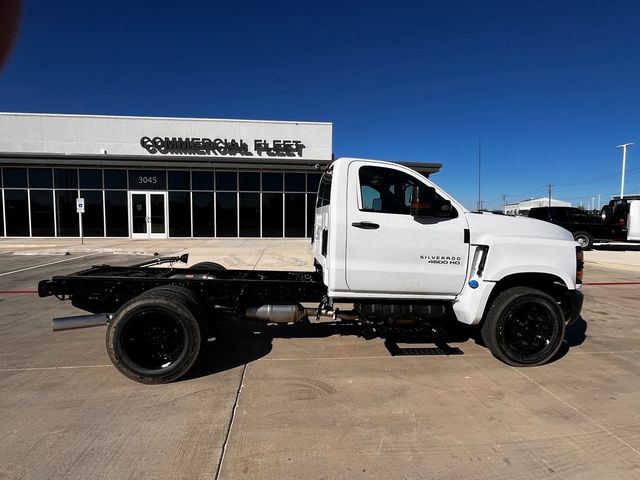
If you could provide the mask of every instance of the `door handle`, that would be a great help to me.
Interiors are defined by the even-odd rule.
[[[351,225],[357,228],[368,229],[377,229],[381,226],[379,224],[370,222],[355,222]]]

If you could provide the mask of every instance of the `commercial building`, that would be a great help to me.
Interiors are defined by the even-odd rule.
[[[504,213],[508,215],[522,215],[527,216],[530,209],[536,207],[546,207],[550,206],[557,207],[570,207],[572,203],[547,197],[541,197],[539,198],[534,198],[515,203],[506,204],[504,208]]]
[[[0,237],[126,237],[130,238],[205,237],[253,237],[274,238],[311,236],[317,188],[322,171],[333,160],[331,123],[234,120],[0,113],[0,203]],[[439,170],[440,164],[423,163],[411,165],[427,175]]]

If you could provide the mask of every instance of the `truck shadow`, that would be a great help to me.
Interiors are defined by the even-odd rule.
[[[605,244],[596,244],[591,248],[598,251],[640,251],[640,244],[636,243],[614,244],[609,244],[603,243]]]
[[[548,363],[552,363],[562,358],[569,352],[571,348],[581,345],[586,339],[586,334],[588,327],[587,323],[581,316],[571,325],[566,327],[564,339],[560,348],[556,354]]]
[[[396,332],[367,332],[361,325],[348,323],[328,323],[316,324],[302,321],[296,324],[287,325],[245,324],[231,324],[217,327],[211,338],[205,344],[198,363],[180,381],[211,375],[236,368],[264,357],[272,352],[273,339],[313,338],[327,338],[333,336],[357,336],[367,339],[380,338],[391,356],[463,355],[465,353],[458,347],[452,347],[448,343],[463,343],[471,339],[482,346],[477,329],[472,327],[462,326],[451,331],[432,334],[425,332],[413,331],[410,335]],[[586,338],[587,323],[580,317],[573,325],[567,327],[564,340],[560,349],[550,363],[558,360],[565,356],[571,348],[582,344]]]
[[[248,323],[236,323],[217,326],[210,339],[205,344],[199,360],[195,366],[185,375],[179,381],[187,380],[209,375],[232,369],[254,361],[265,356],[271,352],[273,339],[278,338],[324,338],[336,335],[362,335],[362,327],[349,324],[314,324],[302,321],[296,324],[286,325],[273,325]]]

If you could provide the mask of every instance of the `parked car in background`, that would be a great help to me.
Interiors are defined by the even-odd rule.
[[[626,229],[617,222],[604,221],[600,216],[592,215],[585,211],[574,207],[535,207],[530,209],[529,213],[529,217],[549,222],[562,227],[571,232],[576,240],[584,250],[588,250],[592,248],[595,241],[626,240]]]

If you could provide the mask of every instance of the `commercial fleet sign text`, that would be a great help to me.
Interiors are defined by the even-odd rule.
[[[267,140],[259,139],[253,141],[253,149],[250,150],[249,145],[242,139],[224,139],[218,138],[214,139],[195,137],[151,137],[145,136],[140,139],[140,146],[151,154],[196,155],[237,156],[248,156],[291,157],[302,157],[305,146],[300,140]]]

